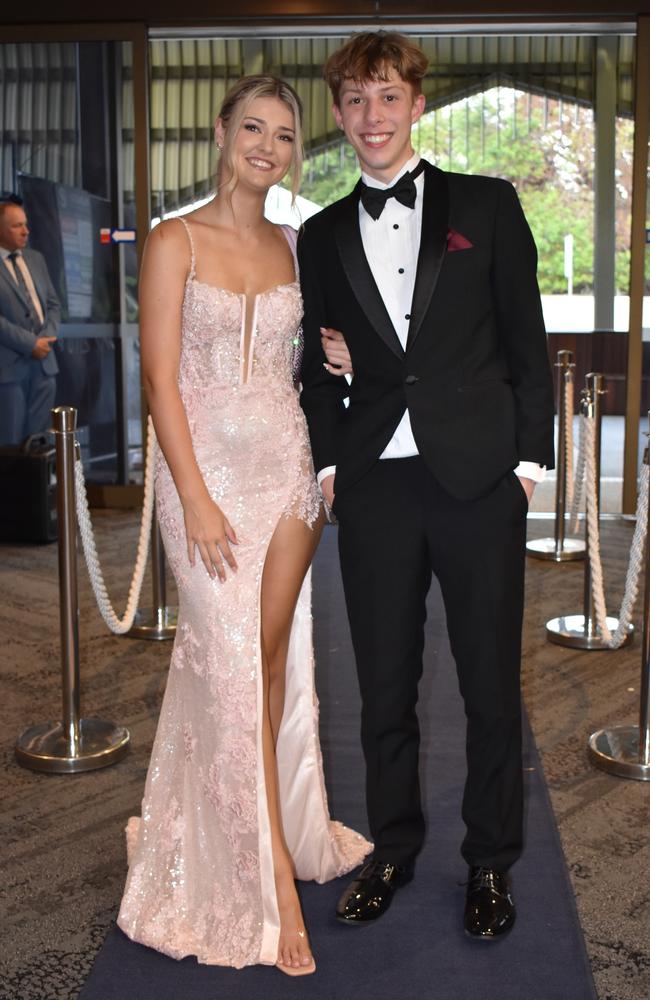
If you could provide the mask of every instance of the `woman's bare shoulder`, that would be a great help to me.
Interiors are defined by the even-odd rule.
[[[155,226],[150,232],[147,239],[149,243],[157,243],[161,244],[168,243],[175,245],[180,244],[182,241],[187,242],[188,238],[187,233],[183,224],[179,218],[173,218],[162,221]]]
[[[161,222],[152,229],[146,240],[143,262],[143,274],[165,274],[171,279],[183,280],[190,273],[192,257],[192,246],[185,228],[178,219],[174,218]]]

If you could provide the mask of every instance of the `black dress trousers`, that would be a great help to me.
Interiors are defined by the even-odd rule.
[[[507,473],[488,494],[468,502],[451,497],[438,483],[420,457],[377,461],[368,474],[336,496],[334,510],[339,522],[339,544],[343,581],[362,698],[361,735],[367,770],[367,805],[376,858],[410,866],[422,846],[424,831],[418,770],[419,736],[416,706],[423,663],[425,603],[433,572],[438,577],[446,611],[448,631],[467,718],[467,773],[462,812],[467,831],[460,851],[467,863],[507,871],[522,849],[522,788],[520,664],[527,498],[514,472]]]

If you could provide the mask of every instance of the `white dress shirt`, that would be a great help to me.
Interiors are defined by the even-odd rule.
[[[359,200],[359,220],[362,242],[371,272],[403,349],[406,350],[410,313],[414,290],[422,224],[424,173],[415,178],[416,194],[416,206],[412,209],[389,197],[379,219],[373,220]],[[408,409],[406,409],[399,424],[380,458],[402,458],[418,455],[418,449],[413,436]],[[384,189],[396,183],[404,173],[416,168],[421,158],[416,153],[387,185],[362,172],[362,180],[370,187]]]
[[[424,172],[415,178],[416,200],[413,210],[393,198],[389,198],[379,218],[374,220],[359,200],[359,223],[363,247],[372,274],[396,333],[404,351],[406,347],[421,237],[424,182]],[[411,457],[419,454],[412,430],[407,407],[397,427],[379,459]],[[420,154],[415,154],[388,183],[383,183],[362,172],[362,180],[370,187],[384,189],[393,186],[405,172],[414,170],[420,161]],[[516,474],[539,482],[544,479],[545,469],[536,463],[524,461],[515,470]],[[327,467],[318,472],[318,482],[335,473],[335,467]]]

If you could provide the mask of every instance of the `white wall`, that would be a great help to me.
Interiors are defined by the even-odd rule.
[[[547,332],[592,332],[594,328],[594,297],[586,295],[542,295],[542,303]],[[614,330],[627,332],[629,323],[629,296],[616,296],[614,308]],[[646,296],[644,300],[643,313],[643,339],[650,342],[650,296]]]

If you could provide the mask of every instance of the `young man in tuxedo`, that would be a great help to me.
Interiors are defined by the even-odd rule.
[[[553,464],[553,392],[536,271],[536,249],[513,187],[501,179],[445,173],[413,153],[410,130],[425,108],[420,84],[428,66],[425,54],[401,34],[370,31],[353,36],[327,63],[324,73],[333,94],[335,120],[357,153],[363,177],[351,193],[307,221],[298,244],[305,309],[302,401],[322,492],[338,519],[341,567],[362,698],[361,735],[367,770],[366,796],[375,854],[342,896],[336,915],[350,925],[373,920],[385,913],[397,889],[411,879],[424,836],[418,770],[419,733],[416,708],[424,642],[425,601],[433,572],[439,580],[467,718],[467,774],[462,811],[467,830],[460,852],[470,868],[463,921],[468,934],[490,940],[510,931],[516,916],[507,873],[522,850],[522,798],[520,660],[526,512],[535,484]],[[343,332],[355,368],[351,387],[325,369],[321,340],[328,327]]]
[[[53,348],[61,318],[61,308],[43,256],[38,252],[27,248],[29,229],[21,199],[14,195],[0,196],[0,444],[19,444],[28,436],[45,431],[50,426],[50,410],[54,403],[58,367]]]

